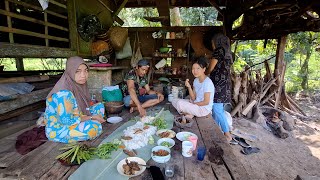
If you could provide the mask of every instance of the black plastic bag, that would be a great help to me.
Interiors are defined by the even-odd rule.
[[[89,15],[79,21],[78,26],[78,32],[80,36],[84,41],[88,42],[93,39],[95,35],[99,33],[101,30],[101,24],[97,16],[95,15]]]

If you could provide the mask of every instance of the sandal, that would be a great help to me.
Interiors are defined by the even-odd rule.
[[[238,144],[243,147],[246,148],[250,147],[252,146],[248,144],[245,140],[246,139],[236,136],[234,138],[237,142],[238,140]]]
[[[232,138],[229,142],[229,144],[233,145],[237,145],[239,143],[236,139]]]
[[[244,148],[240,151],[244,154],[247,155],[254,153],[259,153],[260,151],[260,149],[256,147],[246,147],[248,148]]]

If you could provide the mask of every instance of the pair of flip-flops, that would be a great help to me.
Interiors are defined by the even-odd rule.
[[[260,149],[256,147],[251,147],[251,145],[246,142],[245,139],[237,136],[234,136],[230,142],[229,143],[234,145],[238,144],[244,148],[240,151],[244,154],[247,155],[254,153],[256,153],[260,152]]]

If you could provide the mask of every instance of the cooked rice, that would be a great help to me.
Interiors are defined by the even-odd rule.
[[[133,149],[138,149],[147,145],[149,140],[149,138],[150,136],[155,134],[157,129],[155,126],[147,125],[150,127],[147,129],[143,129],[145,125],[144,124],[143,122],[137,122],[136,124],[128,127],[124,130],[124,136],[129,136],[133,138],[131,140],[127,140],[121,139],[121,140],[126,147],[126,149],[132,150]],[[138,130],[136,129],[139,129],[144,130],[141,133],[137,134],[134,133]]]

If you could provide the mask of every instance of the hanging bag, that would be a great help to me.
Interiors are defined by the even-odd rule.
[[[134,67],[135,67],[140,59],[142,59],[142,56],[140,48],[140,43],[138,33],[137,31],[135,38],[133,51],[134,51],[135,51],[136,45],[136,43],[138,43],[137,49],[136,52],[134,52],[133,53],[131,60],[131,66]],[[138,42],[136,42],[137,40]]]
[[[108,32],[110,40],[111,46],[117,51],[121,51],[124,46],[128,37],[128,29],[126,28],[120,27],[114,26],[116,27],[110,27],[110,28]]]

